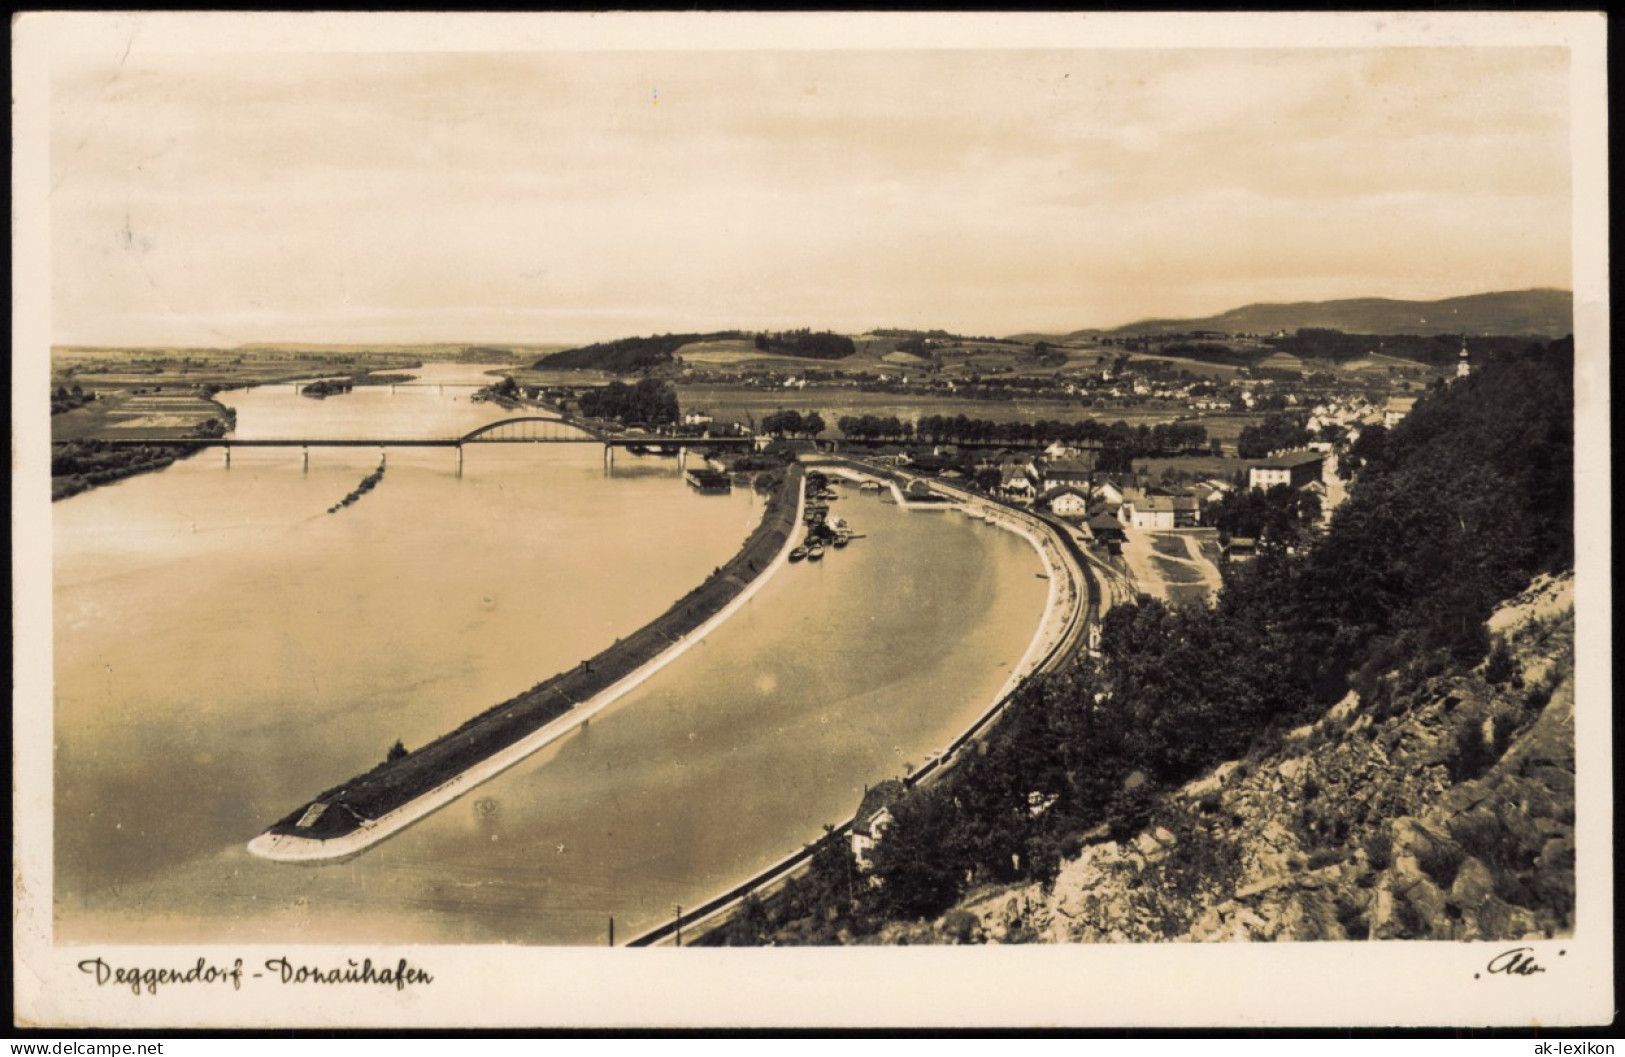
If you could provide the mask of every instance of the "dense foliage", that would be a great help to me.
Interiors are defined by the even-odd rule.
[[[1264,458],[1274,451],[1298,448],[1308,443],[1311,438],[1305,426],[1306,415],[1302,413],[1281,412],[1267,415],[1261,423],[1243,428],[1238,440],[1237,451],[1241,458]]]
[[[807,329],[775,333],[759,333],[754,340],[757,350],[776,354],[818,359],[839,359],[851,356],[856,352],[856,346],[851,338],[829,332],[813,332]]]
[[[780,410],[765,415],[760,423],[762,432],[777,437],[806,435],[814,438],[828,428],[821,414],[815,411],[805,413],[795,410]]]
[[[53,501],[73,495],[98,485],[110,483],[133,475],[163,468],[198,449],[179,449],[158,443],[136,446],[114,446],[95,440],[78,440],[53,447],[51,468]],[[209,420],[217,428],[222,428],[217,420]]]
[[[59,385],[52,391],[51,412],[52,416],[73,410],[95,400],[97,394],[85,391],[80,384],[74,383],[71,388]]]
[[[678,421],[679,411],[677,395],[670,385],[657,379],[645,378],[631,386],[616,380],[601,388],[583,391],[578,401],[581,413],[590,418],[613,420],[627,426],[654,427],[670,424]]]
[[[893,809],[894,821],[873,853],[875,883],[853,882],[849,855],[822,854],[794,898],[805,915],[777,906],[729,927],[724,942],[831,942],[873,931],[887,920],[939,914],[972,882],[1050,878],[1087,831],[1103,823],[1119,838],[1138,831],[1160,791],[1184,783],[1221,761],[1242,756],[1257,740],[1316,715],[1354,686],[1368,697],[1378,689],[1373,675],[1396,671],[1398,685],[1483,658],[1488,648],[1483,624],[1495,605],[1539,574],[1573,565],[1573,349],[1568,340],[1491,357],[1471,378],[1429,391],[1366,464],[1324,536],[1305,548],[1265,548],[1258,559],[1231,572],[1215,608],[1172,608],[1148,597],[1111,610],[1103,621],[1100,656],[1026,683],[990,736],[929,787],[918,788]],[[1298,516],[1289,496],[1271,492],[1259,505],[1265,517]]]
[[[1212,521],[1224,541],[1237,537],[1253,538],[1262,548],[1283,550],[1303,541],[1321,513],[1322,506],[1319,498],[1312,493],[1281,484],[1267,490],[1245,489],[1226,494],[1214,507]]]

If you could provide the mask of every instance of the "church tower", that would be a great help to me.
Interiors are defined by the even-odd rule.
[[[1462,341],[1462,346],[1459,354],[1458,365],[1456,371],[1456,377],[1459,379],[1467,378],[1471,372],[1471,367],[1466,339],[1464,334]]]

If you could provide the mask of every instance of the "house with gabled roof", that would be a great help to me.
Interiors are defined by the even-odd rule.
[[[1037,468],[1037,478],[1035,482],[1043,491],[1066,485],[1079,485],[1087,487],[1093,474],[1092,462],[1079,459],[1056,459],[1041,461]]]
[[[1048,490],[1038,497],[1037,504],[1048,508],[1052,513],[1064,518],[1087,518],[1089,503],[1089,497],[1085,488],[1073,485],[1062,485]]]
[[[906,794],[906,788],[900,779],[888,779],[871,788],[867,788],[851,827],[850,843],[852,852],[860,869],[869,869],[869,852],[882,838],[893,817],[891,809]]]
[[[1249,488],[1265,490],[1279,484],[1286,484],[1293,488],[1300,488],[1312,482],[1323,479],[1326,456],[1322,452],[1308,451],[1294,451],[1273,456],[1252,466],[1249,471]]]
[[[1023,498],[1030,498],[1035,494],[1036,490],[1031,479],[1023,467],[1006,465],[1002,468],[1000,490],[1007,496]]]

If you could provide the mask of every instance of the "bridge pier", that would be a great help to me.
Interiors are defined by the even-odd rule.
[[[686,470],[686,462],[688,451],[687,446],[679,446],[678,455],[678,466],[680,474]]]
[[[231,449],[229,445],[224,445],[224,463],[227,468],[229,468],[231,464]]]
[[[460,480],[463,474],[464,460],[464,451],[462,443],[456,446],[457,460],[457,476]]]
[[[303,472],[308,473],[309,463],[309,449],[306,445],[302,450],[303,463],[302,468]]]
[[[613,470],[614,456],[613,457],[614,445],[605,444],[605,467],[606,473]]]

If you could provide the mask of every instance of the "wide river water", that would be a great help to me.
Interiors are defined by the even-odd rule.
[[[1025,540],[951,512],[910,513],[849,487],[834,508],[867,537],[815,564],[787,565],[724,626],[589,724],[402,833],[347,861],[297,866],[253,858],[244,845],[272,820],[381,759],[397,738],[412,748],[605,647],[662,611],[735,551],[762,511],[749,489],[703,497],[684,485],[674,460],[618,454],[609,473],[597,445],[484,444],[468,446],[461,475],[452,448],[388,448],[384,480],[352,506],[327,514],[382,458],[368,448],[281,449],[207,450],[170,468],[54,503],[55,926],[58,943],[307,942],[602,944],[612,915],[619,943],[757,872],[852,814],[866,786],[916,766],[985,709],[1035,634],[1046,594],[1039,560]],[[417,372],[429,385],[367,388],[317,401],[281,386],[221,394],[238,409],[238,437],[453,437],[509,413],[468,399],[482,367],[432,364]]]

